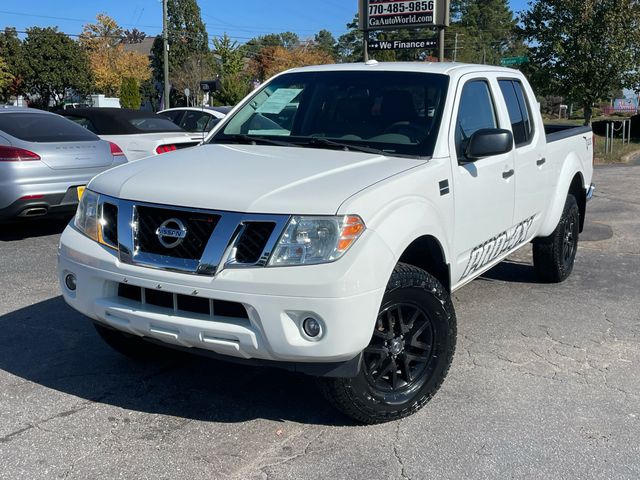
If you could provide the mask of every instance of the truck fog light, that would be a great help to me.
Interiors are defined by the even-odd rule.
[[[75,291],[77,287],[77,284],[75,275],[71,274],[67,274],[65,277],[64,281],[67,288],[71,291]]]
[[[320,335],[321,331],[322,331],[320,323],[315,319],[311,317],[307,317],[303,322],[303,329],[306,334],[310,337],[314,338]]]

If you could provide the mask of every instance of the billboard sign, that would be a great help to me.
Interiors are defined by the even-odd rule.
[[[370,50],[384,51],[391,50],[416,49],[430,49],[437,48],[438,43],[436,39],[413,39],[411,40],[390,40],[386,41],[382,40],[376,41],[369,41],[368,46]]]
[[[360,9],[359,13],[360,29],[365,31],[376,30],[445,26],[449,26],[449,0],[360,0]]]

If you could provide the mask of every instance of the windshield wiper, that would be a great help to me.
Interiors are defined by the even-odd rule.
[[[231,140],[239,143],[255,145],[259,143],[265,143],[271,145],[279,146],[294,147],[298,146],[296,143],[269,139],[262,137],[253,136],[244,134],[233,134],[231,135],[226,135],[222,138],[216,140],[216,142],[223,142],[226,140]]]
[[[312,137],[306,142],[298,143],[298,145],[303,146],[325,146],[341,148],[345,151],[356,151],[361,152],[381,155],[388,156],[390,152],[386,152],[383,150],[370,147],[350,144],[338,142],[321,137]]]

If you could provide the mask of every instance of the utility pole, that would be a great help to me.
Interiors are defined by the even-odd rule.
[[[163,0],[163,66],[164,88],[164,109],[170,108],[170,100],[169,71],[169,63],[168,24],[168,13],[167,0]]]
[[[445,57],[444,50],[445,32],[445,28],[446,27],[443,26],[439,27],[439,41],[438,39],[439,47],[439,62],[444,62]]]
[[[458,39],[458,33],[455,34],[454,54],[453,58],[453,62],[456,62],[457,60]]]
[[[364,30],[363,33],[363,48],[364,62],[367,62],[369,59],[368,45],[369,37],[369,30]]]

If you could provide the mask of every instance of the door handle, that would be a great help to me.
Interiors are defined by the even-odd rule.
[[[545,162],[546,164],[546,158],[542,158],[536,161],[537,166],[542,166]]]
[[[515,173],[514,169],[510,169],[512,170],[505,171],[502,173],[502,177],[505,179],[507,179],[513,176]]]

